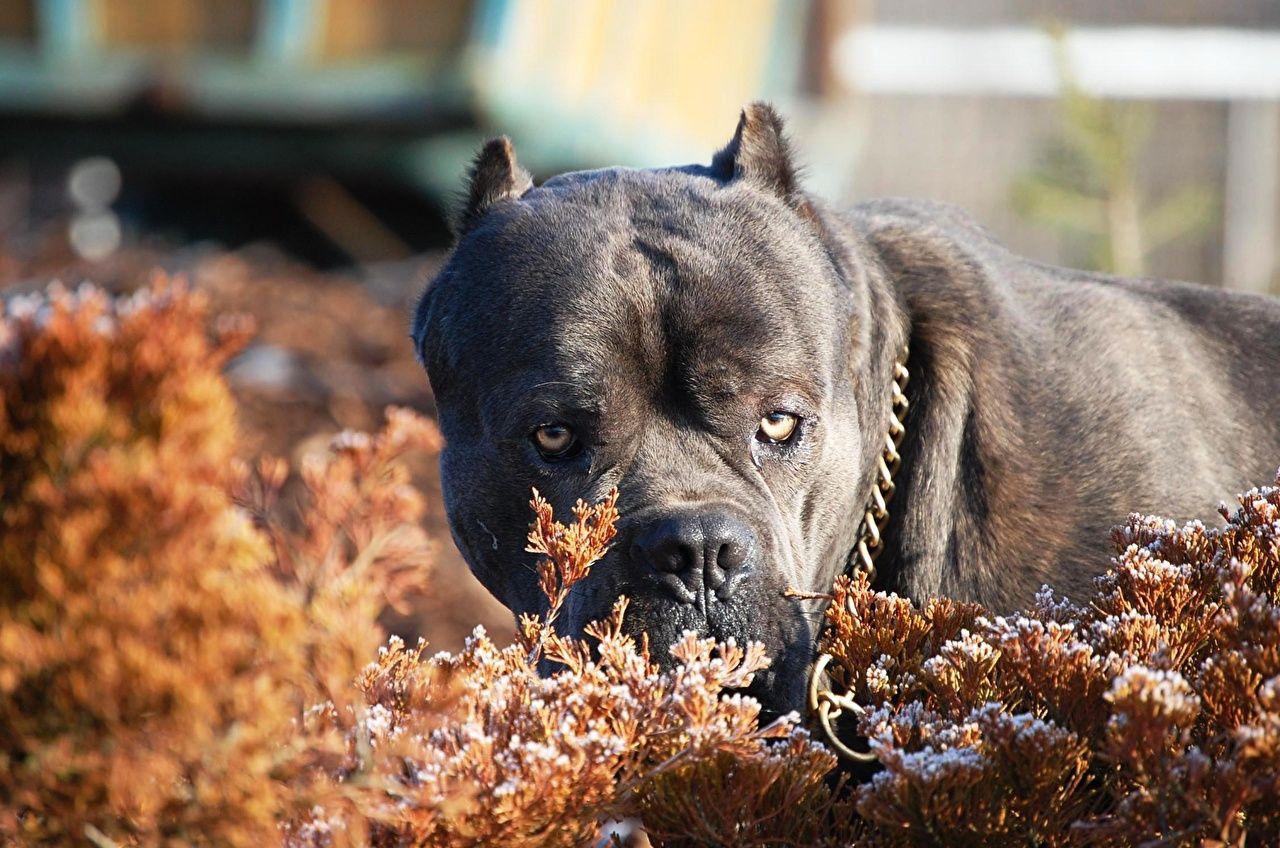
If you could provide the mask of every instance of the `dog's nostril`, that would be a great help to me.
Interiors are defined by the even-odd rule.
[[[660,573],[678,574],[700,569],[702,562],[703,533],[698,523],[681,517],[673,517],[660,520],[646,527],[637,537],[632,547],[632,556]]]
[[[716,551],[713,561],[706,568],[706,582],[720,600],[725,601],[729,600],[746,575],[751,549],[750,539],[743,533],[732,532],[736,529],[746,530],[743,528],[732,528]]]
[[[716,557],[716,564],[723,571],[727,573],[735,571],[745,565],[749,552],[749,546],[738,540],[732,540],[721,545]]]
[[[718,561],[718,556],[710,560],[704,574],[704,581],[707,586],[713,590],[718,590],[724,585],[726,574],[723,568],[719,565],[711,564]]]
[[[708,513],[688,513],[668,516],[645,527],[638,533],[630,549],[632,560],[642,568],[647,568],[657,583],[667,588],[682,602],[691,603],[708,588],[725,601],[741,581],[753,549],[751,533],[745,524],[723,512],[715,511]]]
[[[689,551],[683,547],[678,547],[673,549],[657,553],[652,560],[653,567],[660,571],[672,574],[679,574],[689,569],[691,557]]]

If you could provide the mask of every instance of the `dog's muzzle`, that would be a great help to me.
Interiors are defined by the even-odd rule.
[[[659,586],[682,603],[695,604],[701,598],[713,595],[720,602],[729,602],[755,568],[759,549],[755,533],[747,524],[725,508],[705,508],[664,513],[636,529],[629,551],[631,560],[643,578]]]

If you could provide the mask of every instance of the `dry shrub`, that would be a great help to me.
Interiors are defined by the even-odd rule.
[[[290,828],[294,846],[341,844],[352,812],[371,823],[374,844],[453,846],[573,846],[591,843],[607,819],[635,816],[666,844],[733,845],[846,844],[855,825],[851,810],[839,811],[836,795],[824,780],[836,761],[789,717],[760,728],[757,702],[725,691],[745,687],[768,662],[759,644],[716,643],[689,633],[671,649],[681,663],[666,673],[650,661],[649,650],[622,631],[627,602],[621,598],[608,619],[587,627],[590,643],[557,635],[552,624],[561,602],[605,552],[616,518],[616,492],[599,505],[578,504],[568,526],[555,521],[550,507],[535,492],[529,550],[543,555],[538,572],[551,609],[543,618],[524,616],[516,643],[500,649],[479,629],[460,653],[423,658],[423,645],[410,649],[394,639],[360,680],[367,703],[345,727],[350,755],[335,774],[353,802],[344,817],[327,810]],[[339,727],[344,724],[340,713],[328,713]]]
[[[429,425],[398,413],[374,440],[351,439],[303,470],[309,496],[295,532],[264,510],[285,469],[271,461],[255,485],[261,527],[237,501],[251,481],[235,461],[235,411],[219,369],[248,329],[243,322],[223,322],[210,340],[203,301],[159,279],[150,290],[115,302],[92,288],[10,300],[0,327],[0,840],[58,844],[268,844],[278,839],[279,818],[326,788],[313,774],[331,740],[297,735],[295,721],[315,701],[341,696],[383,636],[373,623],[389,589],[397,590],[422,568],[425,551],[417,524],[423,507],[395,467],[397,453],[435,437]]]
[[[722,692],[744,686],[767,661],[758,645],[716,645],[689,635],[677,649],[685,664],[664,674],[620,628],[626,602],[591,630],[599,646],[562,638],[552,628],[555,610],[603,552],[613,534],[614,502],[579,508],[565,526],[539,498],[530,538],[553,611],[543,619],[524,619],[516,644],[501,649],[479,632],[458,655],[429,657],[393,638],[382,650],[378,614],[420,587],[432,549],[420,526],[424,506],[398,457],[410,448],[435,448],[435,429],[409,413],[392,410],[379,435],[343,434],[326,455],[303,462],[299,503],[281,504],[285,464],[266,458],[251,473],[237,463],[234,404],[218,371],[248,332],[244,322],[222,321],[211,339],[204,301],[160,279],[150,290],[115,302],[93,288],[9,300],[0,327],[0,485],[4,494],[0,543],[0,842],[113,845],[578,844],[595,836],[606,819],[643,813],[678,842],[687,829],[672,817],[683,787],[705,784],[727,801],[720,814],[696,825],[702,843],[770,844],[818,832],[835,798],[822,779],[835,761],[789,719],[760,729],[754,701]],[[751,798],[784,800],[818,812],[805,820],[754,807]]]
[[[535,495],[529,550],[543,554],[539,576],[551,610],[544,618],[523,618],[517,644],[499,649],[479,632],[460,655],[429,658],[394,643],[362,679],[366,708],[345,731],[352,755],[338,780],[358,787],[351,802],[379,845],[574,845],[589,841],[606,818],[633,816],[663,845],[1273,845],[1280,834],[1280,609],[1272,602],[1280,568],[1280,487],[1247,492],[1221,531],[1134,517],[1115,533],[1122,552],[1087,605],[1077,606],[1044,591],[1025,615],[992,617],[979,606],[938,599],[919,605],[871,590],[863,578],[837,584],[824,645],[837,658],[836,675],[869,708],[858,727],[869,739],[881,767],[866,783],[846,789],[831,779],[832,756],[788,720],[760,730],[755,703],[732,693],[768,662],[757,645],[714,644],[689,633],[674,649],[682,665],[661,674],[645,648],[622,633],[625,599],[608,619],[589,628],[593,646],[557,635],[550,624],[574,583],[586,576],[613,534],[614,500],[576,507],[569,526],[556,523],[547,504]],[[324,829],[298,844],[335,844],[334,817]],[[539,658],[556,669],[539,677]]]
[[[1078,606],[1043,589],[1034,607],[1022,615],[997,618],[969,605],[934,600],[920,609],[901,599],[872,592],[863,579],[839,581],[829,610],[828,646],[840,662],[837,675],[870,708],[859,724],[885,768],[856,790],[857,810],[870,826],[868,844],[1100,845],[1268,845],[1280,843],[1280,607],[1275,594],[1280,577],[1280,486],[1241,494],[1236,511],[1221,510],[1227,526],[1213,530],[1196,521],[1185,526],[1135,515],[1113,533],[1120,554],[1087,603]]]

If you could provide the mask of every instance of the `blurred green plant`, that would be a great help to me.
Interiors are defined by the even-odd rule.
[[[1060,135],[1045,141],[1036,167],[1014,179],[1011,201],[1015,210],[1026,219],[1058,232],[1081,251],[1071,262],[1106,272],[1139,277],[1146,272],[1148,258],[1159,248],[1181,238],[1203,238],[1217,221],[1220,208],[1210,187],[1202,183],[1183,184],[1158,198],[1147,197],[1141,183],[1138,164],[1150,138],[1154,115],[1149,105],[1111,101],[1087,95],[1075,80],[1065,49],[1065,29],[1053,28],[1062,83]]]

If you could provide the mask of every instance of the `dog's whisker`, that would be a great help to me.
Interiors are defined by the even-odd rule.
[[[497,537],[482,520],[477,519],[477,522],[482,529],[489,535],[492,541],[492,548],[495,552],[500,549],[499,541]]]

